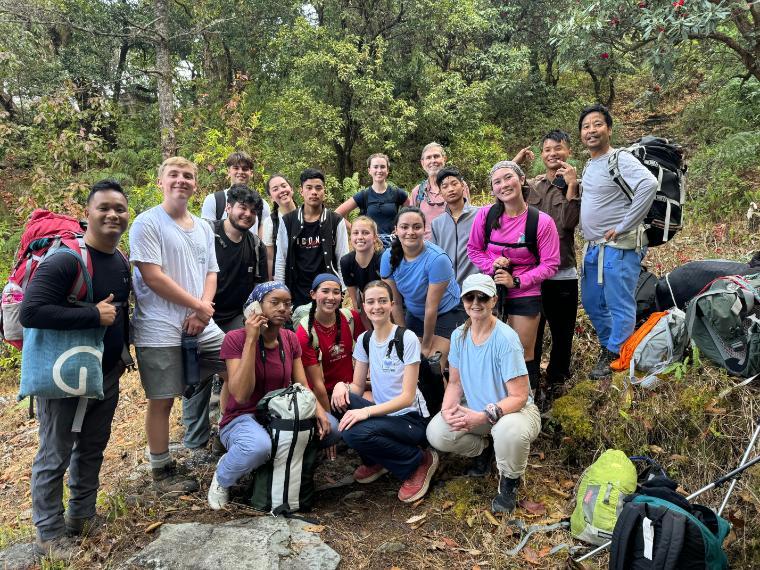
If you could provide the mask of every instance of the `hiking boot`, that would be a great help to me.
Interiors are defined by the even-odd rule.
[[[95,515],[91,517],[81,518],[77,518],[69,517],[67,512],[64,516],[66,535],[70,537],[81,536],[91,536],[98,533],[102,528],[105,523],[105,519],[100,515]]]
[[[229,500],[229,489],[221,486],[218,482],[216,471],[211,482],[207,497],[209,506],[214,510],[219,510],[225,507]]]
[[[499,492],[492,501],[492,511],[496,513],[503,513],[510,514],[515,510],[517,502],[517,492],[520,482],[520,478],[513,479],[505,476],[500,476],[499,483]]]
[[[398,493],[399,500],[407,503],[416,501],[424,496],[427,492],[432,478],[438,466],[439,460],[437,453],[434,449],[429,448],[423,451],[423,457],[422,461],[416,470],[408,479],[404,481]]]
[[[590,373],[589,377],[594,380],[600,380],[611,377],[612,371],[610,365],[613,361],[619,357],[619,355],[609,350],[605,347],[602,347],[600,351],[598,361]]]
[[[74,538],[63,535],[49,540],[41,540],[38,536],[34,544],[34,555],[41,558],[45,557],[52,560],[63,561],[73,561],[80,550]]]
[[[152,469],[153,483],[153,489],[162,494],[182,494],[191,493],[197,491],[199,487],[196,480],[188,476],[177,473],[177,465],[175,461],[172,461],[164,467]]]
[[[362,484],[367,484],[375,481],[388,472],[387,469],[378,464],[378,465],[369,466],[362,464],[354,472],[353,476],[355,481]]]
[[[216,435],[212,437],[211,452],[215,457],[219,457],[226,453],[226,449],[222,443],[220,437]]]
[[[486,438],[486,446],[480,454],[473,459],[466,473],[467,476],[476,477],[485,477],[491,472],[491,468],[494,455],[494,448],[489,438]]]

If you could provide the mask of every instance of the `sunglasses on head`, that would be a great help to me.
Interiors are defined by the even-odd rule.
[[[463,300],[471,303],[477,298],[478,302],[484,303],[491,299],[491,297],[481,292],[469,292],[462,296]]]

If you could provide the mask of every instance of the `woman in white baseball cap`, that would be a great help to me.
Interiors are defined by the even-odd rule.
[[[495,453],[499,476],[499,490],[492,502],[492,511],[511,513],[516,505],[516,497],[520,479],[526,468],[531,442],[538,436],[541,426],[540,414],[532,396],[521,342],[516,332],[492,314],[497,301],[496,284],[489,275],[475,274],[466,278],[463,284],[461,298],[469,319],[452,333],[449,359],[450,376],[440,412],[432,419],[427,428],[427,438],[430,444],[438,450],[475,458],[468,472],[469,476],[485,476],[490,472],[492,459]]]

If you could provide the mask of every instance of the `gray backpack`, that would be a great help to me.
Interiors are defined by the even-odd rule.
[[[760,273],[743,277],[738,275],[722,277],[714,280],[687,304],[687,329],[692,342],[699,348],[700,352],[714,362],[727,369],[730,374],[747,378],[760,373],[760,281]]]
[[[639,384],[645,387],[650,387],[657,382],[656,374],[661,372],[673,363],[681,360],[685,351],[688,340],[685,315],[680,309],[674,308],[661,317],[654,326],[635,348],[630,363],[630,374],[633,384]],[[643,379],[635,380],[634,369],[648,373]]]

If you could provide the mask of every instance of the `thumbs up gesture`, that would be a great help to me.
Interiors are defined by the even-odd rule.
[[[117,315],[117,308],[111,303],[115,297],[112,292],[108,297],[97,303],[96,308],[98,309],[100,317],[100,324],[103,326],[109,326],[113,324]]]

